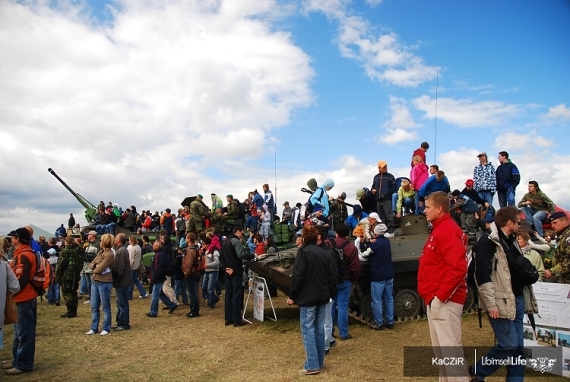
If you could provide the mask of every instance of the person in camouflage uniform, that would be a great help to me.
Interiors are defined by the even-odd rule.
[[[210,218],[211,222],[210,226],[214,229],[216,234],[220,235],[221,234],[223,229],[224,217],[222,213],[222,209],[221,208],[217,208]]]
[[[74,239],[70,234],[65,241],[66,245],[60,254],[56,265],[55,280],[61,287],[62,293],[66,303],[67,312],[60,317],[65,318],[72,318],[77,316],[78,300],[78,289],[80,277],[80,273],[83,267],[84,259],[85,256],[82,247],[77,244]]]
[[[203,196],[200,194],[198,194],[195,200],[191,202],[189,209],[190,217],[186,224],[186,233],[192,232],[197,233],[205,229],[204,224],[204,218],[207,217],[209,211],[208,210],[202,200]]]
[[[236,220],[240,218],[239,215],[239,206],[238,201],[233,198],[233,195],[229,194],[226,196],[227,202],[227,210],[226,217],[227,219]]]
[[[567,215],[563,212],[555,212],[550,217],[552,227],[557,234],[558,235],[557,246],[554,257],[553,265],[550,269],[550,272],[556,281],[561,283],[570,284],[570,224]]]
[[[337,199],[332,201],[330,209],[331,211],[330,215],[332,219],[333,225],[333,230],[340,225],[345,223],[346,219],[348,218],[347,205],[345,204],[346,194],[345,192],[342,192]]]

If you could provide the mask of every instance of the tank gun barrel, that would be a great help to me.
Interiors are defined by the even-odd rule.
[[[78,200],[81,205],[85,207],[86,211],[85,210],[85,215],[87,222],[91,223],[94,219],[96,214],[96,206],[77,193],[72,189],[68,186],[66,182],[62,180],[52,168],[48,168],[48,172],[54,176],[74,197]]]

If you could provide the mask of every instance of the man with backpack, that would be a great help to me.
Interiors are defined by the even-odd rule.
[[[113,330],[118,331],[129,330],[130,326],[129,293],[130,288],[133,284],[133,277],[128,250],[126,246],[127,242],[127,237],[123,232],[116,235],[114,243],[115,255],[115,262],[112,270],[113,282],[116,292],[116,304],[117,308],[116,319],[116,325],[110,328]]]
[[[432,231],[424,246],[422,254],[419,259],[418,278],[418,294],[425,300],[430,334],[434,354],[439,360],[447,357],[464,358],[462,345],[461,318],[463,307],[467,294],[466,276],[467,272],[467,258],[466,253],[467,237],[453,220],[450,214],[450,202],[447,193],[440,191],[436,191],[426,196],[424,213],[427,221],[432,223],[433,227]],[[467,381],[465,366],[457,366],[445,364],[439,367],[440,381],[457,380]]]
[[[358,250],[349,240],[349,236],[350,232],[348,227],[344,224],[340,224],[336,229],[336,238],[331,241],[331,245],[338,253],[343,258],[345,266],[344,273],[344,281],[337,283],[337,293],[331,308],[331,312],[333,319],[333,324],[338,326],[341,342],[352,338],[348,329],[348,306],[353,282],[357,282],[359,277],[361,264],[358,255]]]
[[[473,381],[482,381],[488,376],[494,373],[502,364],[496,360],[518,359],[522,360],[526,359],[523,349],[524,344],[523,331],[523,318],[525,313],[538,313],[537,306],[531,284],[538,280],[538,273],[530,261],[523,256],[517,243],[515,234],[520,229],[520,214],[517,208],[509,205],[498,210],[495,216],[495,221],[490,226],[492,233],[483,235],[473,248],[474,274],[479,296],[479,306],[488,312],[489,320],[496,339],[496,345],[473,366],[468,369]],[[514,378],[523,380],[525,371],[525,363],[507,364],[507,379]]]
[[[36,255],[29,246],[31,237],[30,232],[23,227],[9,233],[11,239],[11,243],[14,248],[14,256],[10,264],[20,284],[20,291],[13,296],[18,310],[18,320],[14,325],[13,360],[3,363],[2,367],[7,375],[14,375],[32,371],[34,364],[36,332],[37,316],[37,304],[36,299],[38,294],[32,284],[37,269],[36,262]]]
[[[152,295],[150,309],[149,313],[144,314],[148,317],[156,318],[158,313],[158,300],[160,299],[165,305],[171,315],[178,306],[167,297],[162,288],[168,274],[170,274],[172,270],[172,262],[169,256],[166,255],[163,249],[163,245],[160,240],[156,240],[153,244],[153,251],[155,252],[155,256],[151,259],[150,268],[150,282],[152,285]]]

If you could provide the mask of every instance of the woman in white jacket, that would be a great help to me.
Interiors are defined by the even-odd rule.
[[[14,294],[18,292],[20,288],[19,282],[16,276],[7,262],[0,260],[0,349],[4,348],[3,347],[3,337],[4,319],[5,315],[4,311],[6,302],[6,296],[7,292]],[[2,247],[0,247],[0,259],[1,259],[4,254]],[[0,236],[0,242],[4,241]]]

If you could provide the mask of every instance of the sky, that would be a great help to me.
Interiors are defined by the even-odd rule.
[[[96,205],[101,200],[149,210],[177,209],[186,195],[232,194],[241,200],[252,190],[268,183],[278,202],[305,202],[308,195],[300,191],[309,178],[334,178],[333,198],[345,191],[351,204],[359,187],[370,187],[379,160],[387,160],[390,174],[409,177],[411,153],[424,141],[428,141],[427,164],[438,164],[450,180],[452,188],[462,189],[478,163],[477,154],[484,150],[496,168],[498,151],[508,151],[522,176],[516,199],[523,197],[529,180],[535,180],[555,203],[570,210],[569,178],[570,68],[570,1],[554,0],[547,2],[510,0],[477,2],[388,0],[124,0],[110,1],[4,0],[0,6],[0,234],[29,223],[53,232],[72,212],[83,225],[83,208],[46,169],[53,168],[74,190]]]

